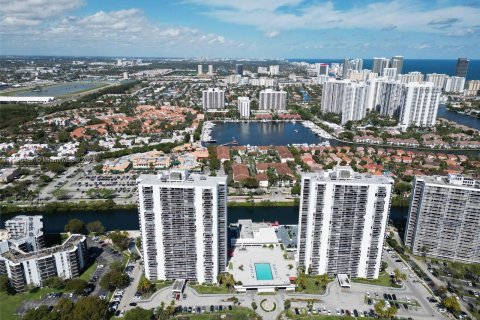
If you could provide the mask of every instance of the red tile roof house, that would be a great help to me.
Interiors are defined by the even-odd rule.
[[[412,163],[412,158],[408,156],[402,156],[402,162],[405,163],[410,163],[408,164]]]
[[[250,176],[249,171],[247,166],[243,164],[234,164],[232,167],[233,174],[233,178],[234,182],[241,182],[248,178]]]
[[[273,148],[270,146],[258,146],[257,150],[262,154],[266,154],[269,152],[267,151]]]
[[[217,155],[217,159],[221,161],[222,163],[227,160],[230,160],[230,151],[229,147],[225,146],[218,146],[216,149]]]
[[[315,162],[313,159],[312,155],[310,153],[306,153],[302,155],[300,157],[302,161],[303,162],[307,165],[311,167]]]
[[[286,163],[288,161],[294,161],[294,158],[292,154],[287,147],[283,146],[277,146],[275,148],[280,158],[282,163]]]
[[[393,162],[400,163],[402,162],[402,157],[400,156],[395,155],[391,156],[391,159]]]
[[[281,176],[288,177],[286,180],[280,181],[281,186],[290,186],[294,184],[296,179],[296,178],[293,172],[290,168],[286,163],[257,163],[256,168],[257,173],[266,173],[267,169],[270,168],[274,168],[278,176]]]
[[[268,178],[266,174],[264,173],[258,173],[255,177],[255,178],[258,182],[260,187],[268,188]]]

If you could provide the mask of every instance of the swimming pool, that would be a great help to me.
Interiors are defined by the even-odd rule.
[[[273,277],[270,265],[269,263],[256,263],[255,265],[255,269],[257,280],[273,280]]]

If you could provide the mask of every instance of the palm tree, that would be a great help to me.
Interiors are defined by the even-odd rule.
[[[143,278],[139,283],[137,287],[138,290],[144,294],[150,291],[152,284],[147,278]]]
[[[229,290],[233,288],[235,284],[235,281],[233,275],[229,273],[226,273],[224,276],[224,284],[227,288]]]
[[[295,282],[296,282],[297,287],[300,288],[300,291],[306,288],[307,284],[307,280],[308,280],[307,276],[303,271],[301,272],[300,272]]]
[[[394,278],[395,282],[401,281],[405,281],[407,279],[407,275],[406,274],[401,272],[399,269],[395,269],[394,272]]]
[[[317,275],[313,278],[315,278],[315,284],[317,287],[321,287],[323,288],[327,286],[329,279],[327,274],[320,274],[322,275]]]
[[[169,316],[167,317],[170,317],[174,315],[176,307],[175,305],[175,301],[173,299],[170,304],[167,306],[165,310],[167,315]]]

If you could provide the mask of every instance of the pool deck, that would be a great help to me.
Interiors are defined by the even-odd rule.
[[[233,268],[227,271],[232,273],[236,281],[241,281],[242,285],[235,287],[239,291],[244,291],[248,289],[257,289],[265,291],[270,291],[276,288],[281,288],[294,289],[296,286],[291,284],[289,277],[296,276],[296,264],[294,260],[286,260],[283,256],[285,252],[278,245],[271,248],[260,246],[250,246],[242,248],[240,247],[235,248],[231,262]],[[261,264],[263,263],[269,264],[272,275],[272,280],[263,280],[257,279],[255,264]],[[294,267],[292,269],[288,268],[290,264]],[[243,271],[239,268],[242,266]]]

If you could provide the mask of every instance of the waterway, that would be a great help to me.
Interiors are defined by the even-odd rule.
[[[22,96],[30,97],[31,96],[40,96],[42,97],[47,96],[51,96],[56,97],[88,90],[93,89],[99,87],[103,85],[103,83],[93,82],[67,82],[69,83],[57,84],[50,86],[40,86],[41,91],[34,91],[34,89],[29,90],[25,91],[21,91],[17,93],[9,93],[9,95]]]
[[[290,122],[240,122],[228,123],[216,122],[211,134],[212,138],[215,139],[218,145],[231,142],[235,138],[239,145],[253,145],[258,146],[298,144],[306,143],[309,144],[318,144],[327,140],[317,136],[309,129],[305,127],[299,122],[294,123]]]
[[[464,125],[475,129],[480,130],[480,118],[468,116],[469,115],[462,114],[448,110],[444,105],[440,105],[439,108],[437,116],[439,118],[444,118],[448,120],[456,122],[456,123]]]
[[[115,210],[98,212],[94,211],[78,211],[51,213],[43,213],[44,233],[58,233],[64,231],[64,227],[70,219],[79,219],[87,223],[98,220],[102,222],[107,231],[116,230],[139,230],[138,210],[134,209],[129,210]],[[250,219],[256,222],[269,221],[273,222],[277,221],[281,224],[298,224],[298,207],[230,207],[228,210],[228,223],[236,222],[240,219]],[[408,212],[408,208],[391,207],[390,218],[396,226],[402,230],[406,222]],[[4,222],[17,214],[0,214],[0,228],[4,228]],[[39,213],[32,212],[26,215],[34,215]]]

